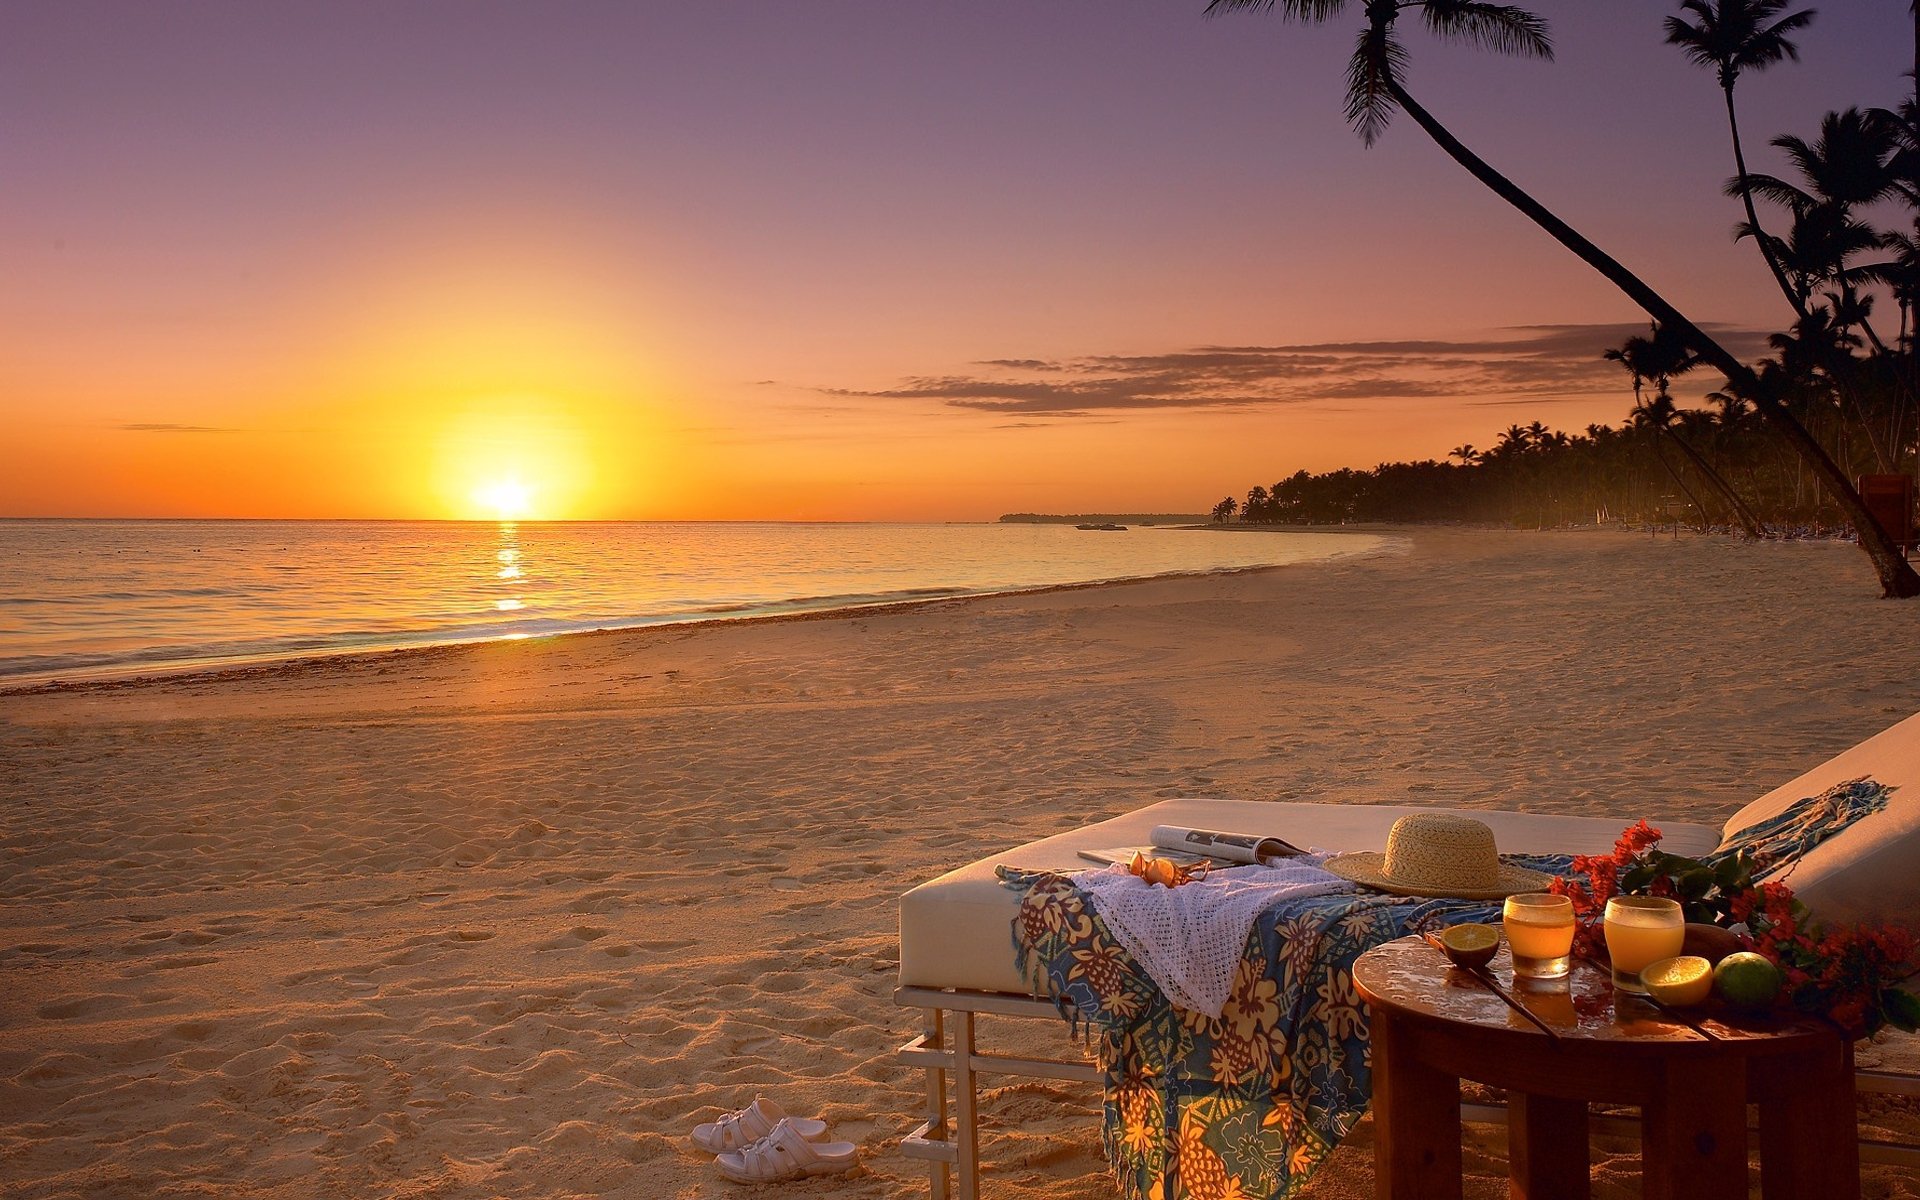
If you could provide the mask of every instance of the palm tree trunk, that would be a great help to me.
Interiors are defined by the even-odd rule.
[[[1669,428],[1661,431],[1668,436],[1707,481],[1726,501],[1733,515],[1750,539],[1759,539],[1762,535],[1757,519],[1749,508],[1722,475],[1712,467],[1702,455],[1677,433]]]
[[[1473,153],[1409,95],[1399,81],[1389,76],[1386,83],[1391,95],[1439,147],[1467,171],[1615,285],[1657,321],[1678,331],[1699,354],[1728,378],[1808,464],[1856,530],[1861,547],[1874,564],[1886,597],[1920,597],[1920,577],[1874,518],[1845,474],[1814,438],[1774,397],[1764,391],[1752,370],[1708,335],[1657,292]]]
[[[1650,443],[1660,464],[1675,484],[1687,497],[1698,517],[1701,530],[1704,530],[1707,520],[1706,509],[1697,496],[1659,449],[1660,436],[1655,436]]]
[[[1807,318],[1807,309],[1803,298],[1790,282],[1782,265],[1775,254],[1759,221],[1750,186],[1750,175],[1745,162],[1743,144],[1738,125],[1733,86],[1724,84],[1723,91],[1731,139],[1735,158],[1740,196],[1750,225],[1765,262],[1782,292],[1802,320]]]
[[[1853,406],[1855,414],[1865,433],[1878,470],[1883,473],[1897,469],[1881,445],[1866,407],[1849,379],[1842,383],[1841,392]],[[1857,323],[1878,355],[1886,357],[1886,348],[1867,318],[1862,315]],[[1840,284],[1842,299],[1849,313],[1858,311],[1857,294],[1849,282]],[[1896,369],[1893,373],[1898,396],[1896,406],[1905,401],[1905,381]]]

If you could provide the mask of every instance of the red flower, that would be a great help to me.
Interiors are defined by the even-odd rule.
[[[1729,925],[1745,925],[1743,943],[1781,967],[1793,1004],[1806,1011],[1825,1013],[1857,1037],[1870,1034],[1891,1021],[1905,1026],[1920,1005],[1900,987],[1920,966],[1920,942],[1904,927],[1815,926],[1785,883],[1752,881],[1761,860],[1748,856],[1739,877],[1730,884],[1716,884],[1705,897],[1693,898]],[[1645,882],[1634,889],[1644,895],[1677,896],[1680,876],[1694,877],[1708,864],[1655,851],[1661,833],[1643,820],[1623,831],[1610,855],[1573,856],[1568,876],[1554,882],[1550,890],[1570,897],[1576,918],[1576,946],[1586,955],[1601,952],[1601,918],[1608,899],[1619,893],[1622,876],[1637,869]]]

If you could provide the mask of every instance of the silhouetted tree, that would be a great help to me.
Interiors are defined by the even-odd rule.
[[[1865,506],[1844,470],[1786,406],[1760,387],[1754,371],[1705,332],[1663,296],[1466,147],[1409,93],[1402,81],[1409,57],[1396,28],[1402,14],[1418,12],[1431,32],[1444,39],[1463,40],[1497,52],[1544,58],[1553,57],[1545,23],[1540,17],[1516,6],[1471,0],[1354,0],[1365,20],[1348,69],[1347,116],[1367,145],[1375,143],[1396,109],[1407,113],[1449,157],[1611,282],[1727,377],[1731,390],[1750,398],[1758,411],[1803,460],[1858,533],[1859,543],[1874,563],[1886,596],[1920,596],[1920,578]],[[1350,0],[1211,0],[1208,12],[1243,9],[1276,10],[1291,20],[1320,22],[1346,11]]]

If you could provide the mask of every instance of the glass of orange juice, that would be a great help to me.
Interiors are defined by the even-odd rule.
[[[1546,979],[1560,978],[1568,975],[1575,923],[1571,900],[1568,896],[1543,893],[1527,893],[1507,897],[1503,909],[1503,928],[1512,958],[1514,975],[1518,977]]]
[[[1680,904],[1673,899],[1638,896],[1617,896],[1609,899],[1604,912],[1603,927],[1613,971],[1613,984],[1617,990],[1640,994],[1647,991],[1640,979],[1640,973],[1648,964],[1680,954],[1685,938],[1685,922]]]

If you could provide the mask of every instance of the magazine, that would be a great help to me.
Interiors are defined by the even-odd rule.
[[[1255,864],[1267,865],[1279,859],[1301,855],[1307,852],[1278,837],[1204,830],[1164,825],[1153,828],[1149,845],[1079,851],[1079,856],[1090,861],[1107,864],[1128,862],[1135,853],[1170,859],[1183,865],[1203,863],[1216,868]]]

